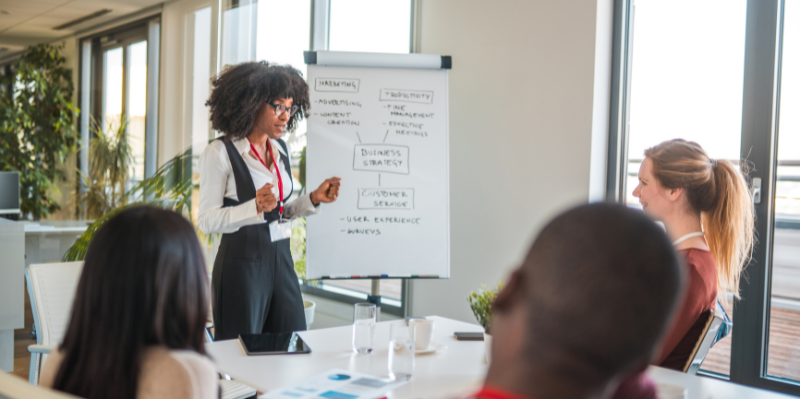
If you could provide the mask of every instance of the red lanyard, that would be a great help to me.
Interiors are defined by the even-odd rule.
[[[272,158],[276,173],[278,178],[280,199],[279,200],[280,207],[279,212],[282,216],[283,210],[283,188],[281,175],[274,156],[270,158]],[[256,150],[252,143],[249,144],[252,150],[261,163],[268,169],[269,169],[264,160],[260,156]],[[269,154],[272,154],[271,150],[270,141],[268,137],[267,142],[267,150]]]

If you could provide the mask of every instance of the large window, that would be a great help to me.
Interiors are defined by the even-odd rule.
[[[305,75],[307,70],[303,55],[303,51],[314,50],[407,53],[411,51],[411,30],[412,0],[387,0],[378,2],[366,0],[305,0],[289,1],[267,0],[225,0],[222,5],[221,18],[220,67],[248,61],[265,61],[292,65]],[[316,282],[303,285],[304,292],[346,302],[364,301],[371,292],[371,280],[340,280]],[[403,313],[405,283],[399,280],[380,280],[380,287],[384,311],[398,315]],[[295,130],[284,137],[292,153],[295,194],[307,193],[307,189],[298,187],[299,162],[306,144],[307,125],[304,120]]]
[[[156,65],[154,60],[149,59],[150,52],[148,46],[151,31],[150,26],[159,23],[157,19],[93,36],[82,40],[81,75],[81,128],[82,140],[86,148],[81,150],[81,171],[88,175],[87,153],[89,141],[91,137],[91,116],[106,135],[125,125],[133,159],[128,171],[130,185],[145,178],[148,159],[154,164],[155,152],[154,131],[148,145],[147,122],[148,98],[151,102],[156,97],[151,93],[148,97],[148,88],[155,88],[153,72],[148,70],[148,64]]]
[[[626,202],[634,204],[638,202],[631,194],[636,185],[636,174],[645,150],[666,140],[681,138],[698,142],[714,158],[735,160],[739,157],[741,140],[742,88],[744,69],[745,0],[698,0],[682,1],[636,0],[634,4],[635,36],[633,41],[629,141],[629,177],[626,188]],[[686,12],[687,7],[693,8],[691,13]]]
[[[329,50],[334,51],[376,52],[387,53],[410,53],[411,11],[412,2],[408,0],[330,0],[330,27]]]
[[[132,153],[134,158],[131,174],[134,181],[144,179],[145,153],[145,128],[146,106],[147,76],[147,40],[142,40],[126,46],[126,69],[126,91],[125,114],[128,120],[128,133],[131,140]]]
[[[639,207],[638,201],[631,193],[637,185],[638,171],[646,149],[667,140],[679,138],[695,141],[701,145],[712,158],[734,160],[739,157],[741,141],[742,91],[744,71],[745,24],[746,0],[698,0],[684,1],[634,0],[634,33],[630,90],[628,142],[628,170],[625,191],[626,202],[633,207]],[[714,346],[703,367],[714,372],[729,375],[731,337]],[[732,313],[731,305],[726,305],[727,313]],[[691,7],[693,12],[687,14],[686,7]]]
[[[628,0],[615,3],[615,47],[608,185],[608,197],[638,208],[638,201],[631,194],[645,149],[666,140],[680,138],[696,141],[715,159],[747,159],[751,165],[750,179],[761,179],[760,200],[755,201],[758,244],[741,285],[741,300],[734,301],[730,294],[726,310],[734,322],[733,334],[712,348],[701,368],[705,373],[727,378],[740,383],[796,394],[800,393],[800,367],[795,350],[800,342],[800,227],[800,118],[795,111],[800,105],[800,0]]]
[[[778,118],[777,153],[777,168],[774,204],[775,221],[771,276],[771,311],[769,315],[769,331],[767,375],[800,381],[800,360],[797,355],[800,344],[800,252],[800,115],[797,111],[800,107],[800,0],[786,0],[784,12],[779,104],[781,111]]]

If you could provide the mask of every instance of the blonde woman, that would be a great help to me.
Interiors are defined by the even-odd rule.
[[[662,353],[657,363],[664,367],[681,370],[685,365],[706,321],[708,311],[714,310],[718,295],[724,304],[728,291],[738,298],[741,273],[751,255],[754,238],[754,210],[745,178],[736,165],[723,160],[712,160],[697,143],[676,139],[667,141],[647,150],[638,175],[639,183],[633,193],[642,205],[645,213],[664,224],[666,231],[676,249],[684,258],[689,278],[682,306],[677,315],[672,328],[664,340]]]

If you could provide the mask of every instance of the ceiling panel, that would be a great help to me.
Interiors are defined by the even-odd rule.
[[[161,3],[164,0],[14,0],[0,0],[0,9],[9,13],[0,13],[0,47],[17,46],[26,46],[44,42],[48,42],[104,23]],[[53,30],[53,28],[104,9],[112,9],[109,13],[59,31]]]
[[[0,13],[0,35],[7,29],[12,26],[22,23],[61,5],[69,3],[72,0],[26,0],[22,1],[18,0],[14,1],[4,0],[0,0],[0,10],[8,13]]]

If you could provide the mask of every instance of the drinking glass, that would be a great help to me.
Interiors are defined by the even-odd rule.
[[[364,354],[371,353],[374,346],[374,335],[377,313],[376,305],[371,303],[356,303],[354,307],[353,340],[353,348],[357,353]]]
[[[411,327],[407,327],[404,325],[392,324],[390,327],[390,337],[388,359],[388,369],[390,377],[395,380],[409,380],[413,374],[415,359],[415,330]]]

